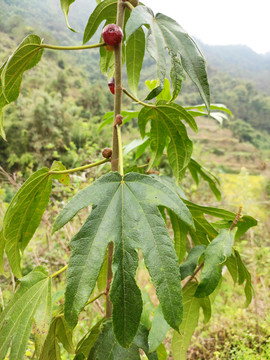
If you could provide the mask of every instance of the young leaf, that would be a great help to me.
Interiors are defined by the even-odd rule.
[[[145,137],[145,128],[148,121],[151,120],[151,129],[150,144],[154,160],[151,161],[151,166],[158,162],[165,146],[166,142],[166,136],[169,136],[170,140],[167,150],[169,163],[177,179],[181,179],[183,170],[189,163],[191,156],[193,147],[192,142],[189,138],[185,127],[181,121],[183,119],[191,123],[190,117],[184,109],[180,105],[174,104],[166,104],[160,101],[155,108],[142,108],[139,114],[138,121],[139,126],[142,137]]]
[[[47,274],[46,270],[42,267],[38,267],[20,280],[20,286],[11,300],[0,316],[0,360],[4,360],[8,349],[11,343],[11,349],[9,357],[10,360],[23,360],[31,329],[34,315],[39,304],[42,299],[47,297],[50,290],[51,283],[51,279]]]
[[[155,310],[151,328],[149,334],[148,339],[149,347],[149,351],[151,352],[155,351],[162,342],[164,339],[167,333],[170,328],[163,316],[162,311],[160,306],[158,306]]]
[[[3,234],[6,245],[5,249],[10,265],[15,276],[20,278],[21,274],[20,262],[21,255],[34,233],[40,222],[42,216],[48,203],[52,185],[52,180],[48,173],[48,168],[43,168],[34,173],[23,185],[13,198],[8,207],[4,217],[3,226]]]
[[[74,0],[60,0],[61,4],[61,7],[65,17],[66,24],[69,29],[74,32],[76,32],[75,30],[70,27],[67,16],[68,16],[69,10],[70,5],[74,2],[76,1]]]
[[[210,94],[206,71],[205,60],[200,50],[196,44],[178,23],[172,19],[160,13],[154,16],[153,11],[145,6],[137,6],[132,12],[126,26],[126,35],[127,39],[139,28],[143,25],[149,25],[149,30],[147,36],[147,50],[152,58],[157,62],[157,73],[159,81],[159,86],[153,90],[147,98],[149,100],[157,95],[161,91],[167,70],[165,49],[173,50],[172,55],[180,54],[183,67],[191,79],[197,87],[204,102],[207,108],[208,112],[210,112]]]
[[[191,249],[185,262],[180,266],[181,280],[183,280],[188,276],[194,275],[193,274],[195,269],[201,256],[202,256],[205,250],[206,246],[204,245],[200,245],[196,246]]]
[[[200,298],[208,295],[212,293],[217,286],[221,277],[222,267],[224,263],[231,255],[234,238],[233,233],[229,230],[221,230],[218,236],[209,244],[204,253],[205,258],[204,265],[201,276],[200,283],[196,291],[195,296]]]
[[[102,21],[106,20],[109,23],[115,23],[116,21],[117,7],[117,0],[105,0],[101,2],[100,2],[94,10],[90,16],[88,22],[84,31],[83,42],[83,44],[87,43],[92,37],[95,33]]]
[[[128,82],[130,90],[137,96],[137,92],[139,83],[140,74],[143,62],[145,51],[145,35],[143,29],[138,29],[129,39],[127,42],[126,53],[126,63]]]
[[[5,277],[4,264],[4,258],[3,260],[4,255],[5,243],[5,239],[3,235],[3,228],[0,232],[0,274],[3,274]]]
[[[199,211],[190,210],[192,214],[194,220],[195,226],[196,231],[192,230],[191,228],[190,233],[190,234],[195,245],[208,245],[210,241],[212,241],[218,234],[218,233],[212,225],[208,222],[204,216],[203,212]]]
[[[66,223],[81,209],[91,204],[95,205],[90,215],[79,232],[72,240],[71,244],[73,252],[69,262],[65,308],[65,316],[71,327],[76,325],[78,315],[84,306],[93,290],[103,261],[107,246],[112,240],[115,244],[114,263],[115,274],[111,289],[111,296],[113,304],[113,324],[123,324],[123,328],[115,327],[116,336],[123,346],[128,346],[135,335],[142,309],[140,293],[135,282],[134,277],[138,261],[135,249],[142,249],[145,262],[157,291],[157,295],[160,301],[166,321],[174,328],[178,328],[181,321],[181,301],[180,274],[175,253],[163,219],[157,207],[162,206],[170,209],[185,223],[189,226],[193,226],[192,217],[178,196],[162,183],[148,176],[129,172],[123,179],[118,173],[111,173],[102,177],[92,185],[75,196],[58,217],[54,226],[55,231]]]

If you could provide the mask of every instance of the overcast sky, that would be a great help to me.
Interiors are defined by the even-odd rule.
[[[270,52],[270,0],[190,0],[144,0],[143,3],[151,8],[155,13],[160,12],[171,17],[179,23],[190,35],[202,40],[205,44],[216,45],[241,44],[248,46],[258,53],[263,53]]]

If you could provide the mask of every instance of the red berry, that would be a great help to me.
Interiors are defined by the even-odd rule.
[[[112,94],[115,94],[115,81],[114,77],[110,79],[108,83],[109,88]]]
[[[122,30],[118,25],[114,24],[108,24],[103,28],[102,35],[103,40],[107,45],[114,46],[119,45],[117,44],[121,43],[123,36],[123,32]]]

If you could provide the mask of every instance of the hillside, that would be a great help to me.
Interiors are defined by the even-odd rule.
[[[202,49],[208,63],[214,68],[221,72],[225,72],[232,77],[247,80],[253,83],[256,89],[264,93],[270,94],[270,54],[258,54],[248,47],[241,45],[217,46],[210,46],[199,41],[200,46]]]

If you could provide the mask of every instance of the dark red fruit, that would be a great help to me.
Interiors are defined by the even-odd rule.
[[[109,88],[112,94],[115,94],[115,79],[114,77],[110,79],[108,83]]]
[[[118,25],[114,24],[108,24],[103,28],[102,35],[103,40],[107,45],[114,46],[119,45],[117,44],[121,43],[123,36],[123,32],[122,30]]]

